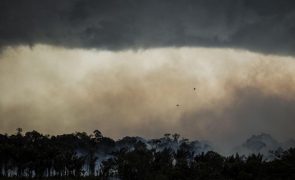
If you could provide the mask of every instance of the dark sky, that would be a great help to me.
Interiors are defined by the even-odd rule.
[[[266,53],[290,54],[294,56],[295,48],[295,0],[289,0],[61,0],[2,0],[0,4],[0,46],[25,44],[26,45],[33,45],[37,43],[56,45],[70,47],[99,48],[115,50],[119,49],[180,46],[227,47],[239,48]]]

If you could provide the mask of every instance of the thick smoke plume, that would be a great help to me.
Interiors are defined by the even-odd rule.
[[[205,139],[222,144],[234,144],[247,138],[250,134],[264,132],[272,134],[279,139],[294,137],[295,115],[295,59],[291,57],[264,55],[256,53],[231,49],[187,48],[161,48],[133,51],[105,51],[57,48],[52,46],[39,45],[32,47],[22,46],[4,49],[0,59],[0,132],[14,132],[17,127],[22,127],[26,130],[35,129],[44,133],[61,133],[77,131],[85,131],[89,132],[99,128],[104,134],[115,138],[130,135],[136,135],[148,137],[158,137],[167,132],[177,132],[186,137],[200,139]]]

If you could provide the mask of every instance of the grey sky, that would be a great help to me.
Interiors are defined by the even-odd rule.
[[[3,48],[8,45],[33,45],[38,43],[72,47],[93,48],[118,50],[119,49],[182,46],[225,47],[239,48],[266,53],[294,54],[295,50],[295,0],[61,0],[2,0],[0,4],[0,44]]]

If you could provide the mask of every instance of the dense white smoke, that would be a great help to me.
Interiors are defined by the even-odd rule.
[[[225,145],[240,142],[253,133],[265,132],[273,135],[279,139],[295,137],[294,127],[295,123],[295,57],[265,55],[236,49],[190,48],[161,48],[133,51],[112,51],[72,49],[42,45],[31,47],[21,46],[4,49],[0,57],[0,132],[14,132],[17,127],[21,127],[27,130],[35,129],[44,133],[52,133],[56,134],[78,131],[84,131],[91,132],[95,129],[99,129],[107,136],[116,138],[128,135],[136,135],[148,137],[158,137],[167,132],[177,132],[186,137],[197,139],[205,139]]]

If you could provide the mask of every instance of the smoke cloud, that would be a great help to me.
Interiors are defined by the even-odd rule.
[[[21,127],[25,130],[35,129],[44,133],[51,133],[58,134],[77,131],[91,132],[95,129],[99,129],[107,136],[116,138],[128,135],[136,135],[148,137],[158,137],[167,132],[177,132],[186,137],[197,139],[206,139],[221,144],[234,144],[243,140],[251,134],[263,132],[270,133],[279,139],[294,138],[295,112],[295,61],[294,57],[266,55],[234,49],[188,48],[157,48],[145,50],[109,51],[58,48],[46,45],[37,45],[33,47],[21,46],[5,49],[0,57],[0,132],[14,132],[17,127]]]

